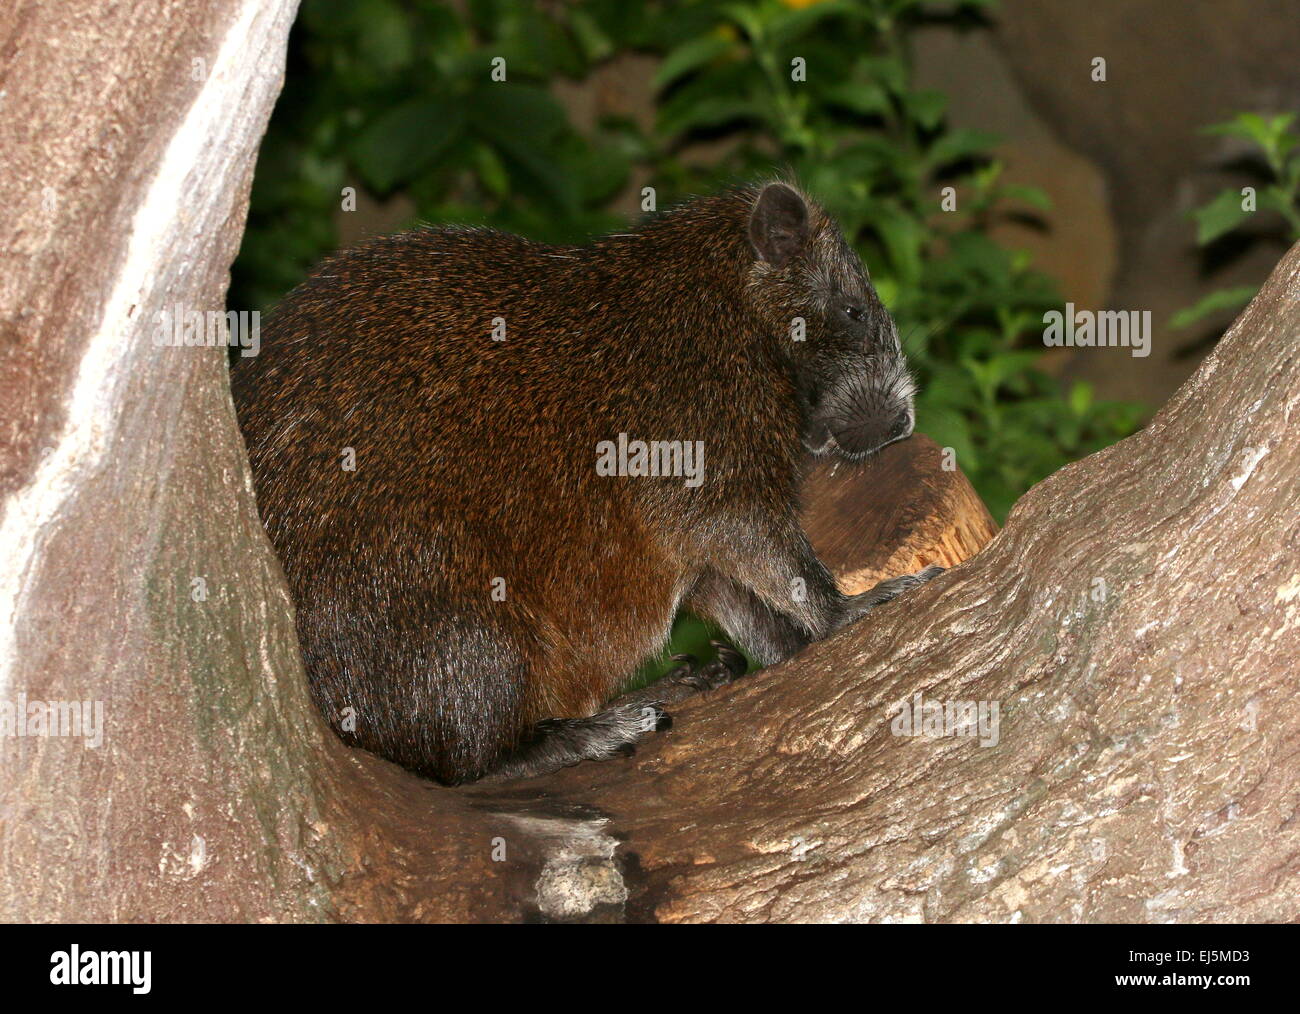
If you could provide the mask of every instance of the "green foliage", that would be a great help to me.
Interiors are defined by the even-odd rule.
[[[1226,122],[1203,128],[1205,134],[1235,138],[1249,144],[1253,157],[1248,160],[1248,167],[1261,185],[1254,188],[1254,207],[1249,206],[1244,189],[1223,189],[1209,202],[1190,213],[1196,224],[1196,242],[1207,247],[1229,234],[1243,234],[1243,228],[1259,210],[1268,213],[1263,228],[1249,238],[1256,242],[1281,239],[1288,245],[1300,241],[1300,133],[1291,131],[1296,114],[1286,113],[1270,116],[1245,111]],[[1184,328],[1216,313],[1240,310],[1258,291],[1258,286],[1240,286],[1212,291],[1192,306],[1179,311],[1170,321],[1171,328]]]
[[[336,243],[332,220],[344,185],[358,186],[380,200],[398,193],[411,202],[416,220],[482,223],[560,243],[626,225],[607,208],[632,179],[655,186],[660,206],[737,180],[767,177],[787,168],[836,215],[896,318],[919,379],[918,430],[955,449],[959,463],[999,519],[1028,486],[1058,467],[1131,431],[1138,419],[1135,407],[1097,402],[1081,384],[1068,392],[1039,368],[1043,312],[1061,303],[1050,280],[987,236],[998,216],[1044,211],[1049,205],[1041,191],[1004,184],[987,133],[947,127],[943,94],[913,87],[908,35],[924,20],[971,24],[989,4],[968,0],[923,5],[919,0],[600,0],[558,5],[472,0],[461,9],[431,0],[305,0],[292,42],[289,78],[263,148],[245,243],[235,270],[235,305],[266,306],[293,285]],[[611,117],[579,129],[553,94],[557,81],[578,85],[603,61],[630,52],[656,57],[654,126]],[[505,59],[507,82],[491,81],[491,60]],[[940,210],[943,187],[952,187],[957,210]],[[694,156],[692,144],[709,141],[709,159]],[[795,60],[802,60],[807,80],[794,80]]]

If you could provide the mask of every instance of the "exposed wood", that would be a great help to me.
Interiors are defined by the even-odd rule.
[[[861,464],[822,460],[810,474],[805,491],[803,522],[815,549],[848,594],[862,591],[889,577],[916,572],[934,563],[950,568],[973,556],[997,534],[996,523],[952,458],[927,437],[919,434],[906,441],[893,444]]]

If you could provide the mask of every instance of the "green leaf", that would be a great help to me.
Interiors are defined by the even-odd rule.
[[[521,141],[519,137],[497,125],[479,124],[479,131],[491,137],[499,152],[507,157],[535,183],[555,205],[555,213],[562,216],[575,214],[579,203],[579,193],[576,179],[548,151]]]
[[[1272,165],[1276,168],[1281,158],[1298,143],[1296,138],[1287,133],[1296,115],[1290,112],[1269,116],[1244,111],[1226,123],[1213,125],[1202,130],[1207,134],[1225,136],[1234,136],[1251,141],[1264,151]]]
[[[428,99],[417,99],[402,104],[382,114],[356,138],[351,147],[352,160],[368,186],[380,193],[385,193],[401,182],[409,180],[423,172],[459,134],[464,124],[464,113],[461,107]]]
[[[574,133],[561,145],[558,154],[563,155],[563,162],[576,184],[580,195],[585,205],[597,205],[615,196],[626,183],[630,164],[616,144],[591,144]]]
[[[1018,350],[998,353],[986,359],[980,360],[968,357],[963,359],[962,363],[986,395],[991,400],[997,393],[1000,388],[1033,368],[1042,355],[1040,350]]]
[[[364,4],[365,16],[358,19],[358,52],[363,60],[384,71],[391,71],[402,67],[410,62],[412,55],[412,41],[406,16],[398,6],[386,0],[369,0]]]
[[[860,57],[854,65],[854,80],[860,79],[876,81],[891,94],[901,96],[906,93],[909,72],[905,62],[900,57],[893,55],[871,55]]]
[[[765,24],[771,12],[748,7],[742,4],[737,3],[725,5],[722,9],[723,13],[736,25],[740,28],[751,41],[757,44],[763,40]]]
[[[935,129],[941,122],[947,107],[947,98],[942,92],[930,90],[908,92],[904,96],[904,106],[912,118],[923,128],[929,130]]]
[[[488,192],[501,200],[509,194],[509,180],[508,173],[497,154],[489,144],[477,143],[474,147],[474,163],[481,183]]]
[[[1197,241],[1201,246],[1209,243],[1240,225],[1250,213],[1242,208],[1243,198],[1238,190],[1228,189],[1221,191],[1211,202],[1192,212],[1197,224]]]
[[[584,56],[589,63],[596,63],[605,59],[614,52],[615,44],[592,16],[582,8],[574,7],[568,13],[569,23],[574,36]]]
[[[941,448],[950,447],[954,450],[958,467],[969,475],[979,470],[979,461],[969,424],[959,412],[927,403],[923,393],[917,404],[916,431],[929,436]]]
[[[541,88],[504,82],[486,84],[474,93],[467,104],[473,115],[473,125],[477,128],[487,127],[494,136],[509,133],[521,144],[545,147],[569,126],[564,110],[550,94]]]
[[[676,48],[665,57],[654,77],[652,84],[655,91],[661,90],[681,77],[712,61],[733,48],[735,43],[731,40],[715,34],[689,40]]]
[[[1241,286],[1237,287],[1215,290],[1204,297],[1195,304],[1176,313],[1170,320],[1169,326],[1174,329],[1182,329],[1212,314],[1230,310],[1235,312],[1245,306],[1258,291],[1258,286]]]
[[[998,135],[988,132],[965,128],[956,128],[941,135],[931,146],[925,158],[932,167],[940,167],[953,162],[985,154],[1000,141]]]
[[[822,0],[800,7],[794,7],[791,3],[791,9],[781,12],[768,23],[766,31],[769,43],[774,46],[785,45],[804,35],[819,22],[831,16],[855,12],[861,6],[839,0]]]
[[[1011,183],[1003,185],[1000,189],[1000,196],[1005,199],[1027,205],[1041,211],[1049,211],[1052,207],[1052,202],[1049,196],[1040,188],[1028,185]]]
[[[877,274],[873,279],[878,298],[887,309],[891,309],[896,306],[899,292],[898,280],[891,275],[881,275]]]
[[[1276,212],[1286,217],[1289,213],[1294,214],[1293,206],[1297,198],[1279,185],[1272,184],[1263,188],[1258,195],[1258,207]]]
[[[1087,415],[1093,401],[1093,389],[1091,384],[1081,381],[1075,383],[1070,390],[1068,398],[1070,409],[1076,416],[1081,418]]]
[[[878,116],[887,113],[891,107],[888,95],[884,88],[874,83],[838,82],[822,89],[819,96],[829,104],[843,108],[862,116]]]
[[[924,387],[924,402],[933,408],[944,408],[956,411],[975,411],[981,403],[978,394],[968,375],[959,370],[947,368],[938,370]]]
[[[921,252],[925,237],[923,226],[916,219],[896,208],[882,206],[880,215],[873,223],[889,254],[890,260],[901,283],[905,285],[914,283],[921,275]]]
[[[687,102],[672,102],[660,109],[658,123],[659,132],[668,138],[693,130],[720,126],[733,121],[762,119],[761,110],[752,102],[746,99],[720,96]]]
[[[497,83],[484,86],[466,103],[475,132],[490,141],[498,152],[508,157],[540,187],[561,213],[572,214],[578,205],[578,186],[561,157],[564,137],[570,133],[564,111],[548,93],[532,86]]]

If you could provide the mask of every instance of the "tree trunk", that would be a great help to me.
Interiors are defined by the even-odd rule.
[[[255,150],[278,84],[292,3],[224,0],[199,8],[173,0],[111,7],[73,0],[0,12],[9,63],[0,128],[0,161],[16,204],[0,222],[4,348],[0,474],[0,703],[102,701],[104,739],[8,735],[0,739],[0,917],[7,920],[654,919],[666,921],[1295,919],[1300,914],[1294,757],[1300,732],[1295,676],[1300,648],[1300,446],[1300,249],[1294,250],[1201,370],[1143,433],[1056,474],[1021,500],[1003,533],[978,556],[794,660],[679,708],[674,726],[629,758],[508,786],[442,790],[336,741],[310,705],[283,578],[258,523],[220,348],[155,347],[152,338],[161,309],[218,310],[241,229]],[[960,562],[994,533],[960,473],[943,471],[934,445],[915,439],[860,469],[815,477],[805,517],[815,544],[851,588],[928,561]],[[895,702],[997,702],[997,743],[893,734]]]

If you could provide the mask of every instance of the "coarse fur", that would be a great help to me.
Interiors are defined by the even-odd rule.
[[[924,577],[900,579],[857,597],[842,596],[798,525],[799,488],[811,452],[859,457],[912,431],[912,386],[894,327],[859,261],[828,214],[791,185],[773,182],[691,201],[636,229],[579,246],[549,246],[485,229],[425,228],[376,240],[328,259],[272,313],[259,355],[236,365],[233,386],[264,522],[297,604],[297,626],[314,698],[342,738],[443,782],[530,773],[616,752],[660,719],[659,707],[677,691],[717,685],[736,673],[733,657],[700,672],[684,666],[663,688],[597,715],[642,661],[662,648],[679,607],[689,604],[765,665],[787,657]],[[597,474],[597,445],[623,433],[633,440],[704,441],[704,482]],[[342,468],[346,448],[355,452],[355,471]],[[505,321],[504,341],[492,338],[496,319]]]

